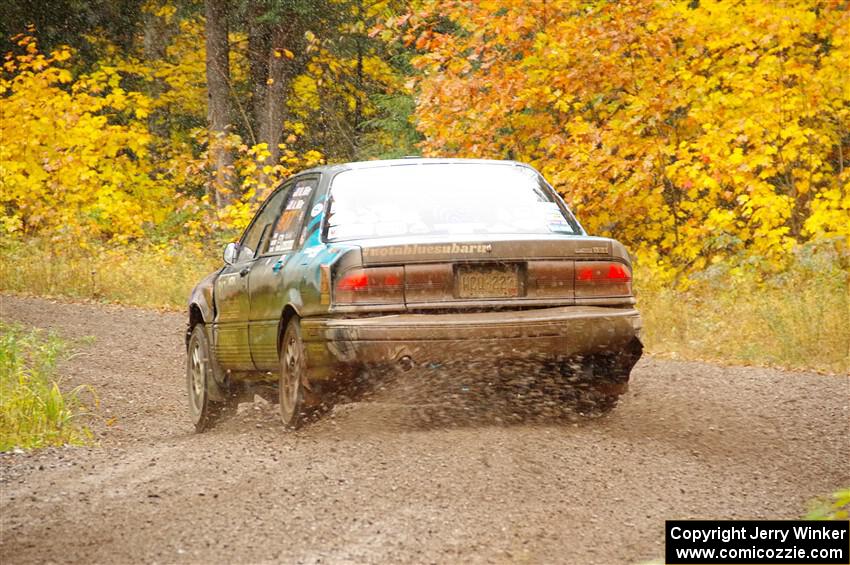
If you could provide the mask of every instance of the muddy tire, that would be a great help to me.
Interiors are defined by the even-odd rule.
[[[293,316],[289,321],[283,337],[280,349],[279,393],[279,407],[281,420],[285,428],[291,430],[299,429],[305,420],[305,398],[306,394],[304,383],[306,376],[306,357],[300,329],[300,318]]]
[[[187,349],[187,384],[190,414],[196,432],[201,433],[213,427],[221,418],[226,411],[227,402],[218,402],[211,399],[210,389],[217,386],[213,380],[216,363],[213,353],[206,335],[204,323],[195,325],[190,336]]]

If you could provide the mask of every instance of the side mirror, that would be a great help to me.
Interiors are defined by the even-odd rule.
[[[224,250],[224,262],[228,265],[232,265],[236,261],[239,251],[239,244],[234,242],[229,242],[226,246]]]

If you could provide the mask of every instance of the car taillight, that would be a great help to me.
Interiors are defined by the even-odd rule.
[[[402,267],[379,267],[375,268],[359,268],[350,270],[343,273],[335,280],[333,298],[335,303],[342,304],[388,304],[404,302],[404,272]]]
[[[575,271],[575,298],[631,296],[632,292],[631,285],[631,272],[628,266],[617,262],[587,261],[576,262]]]

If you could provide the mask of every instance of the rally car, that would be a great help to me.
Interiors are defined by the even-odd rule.
[[[477,358],[537,360],[561,367],[564,387],[582,387],[596,396],[601,405],[610,408],[627,387],[631,370],[641,355],[641,317],[635,308],[630,258],[624,246],[613,239],[589,236],[553,188],[531,166],[510,161],[416,158],[323,166],[299,173],[282,184],[266,200],[239,240],[225,246],[223,267],[202,280],[191,293],[188,306],[187,373],[190,411],[196,430],[202,431],[214,423],[244,383],[276,382],[282,422],[288,428],[297,428],[331,383],[344,382],[368,367],[395,367],[402,371],[460,358],[474,351]]]

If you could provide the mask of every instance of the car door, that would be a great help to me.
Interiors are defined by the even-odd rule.
[[[259,258],[249,274],[250,313],[249,336],[253,361],[257,369],[270,371],[278,369],[278,330],[283,310],[289,300],[289,293],[297,282],[290,280],[290,270],[284,268],[297,252],[299,245],[297,238],[318,186],[318,176],[294,178],[279,214],[274,220],[272,228],[267,231],[261,244]]]
[[[256,263],[265,232],[270,229],[272,220],[277,217],[282,203],[286,195],[282,187],[267,200],[245,232],[240,242],[238,253],[234,262],[223,269],[216,282],[214,292],[217,316],[214,331],[214,340],[217,358],[223,368],[238,371],[250,371],[255,369],[250,350],[248,328],[250,311],[249,274]]]

